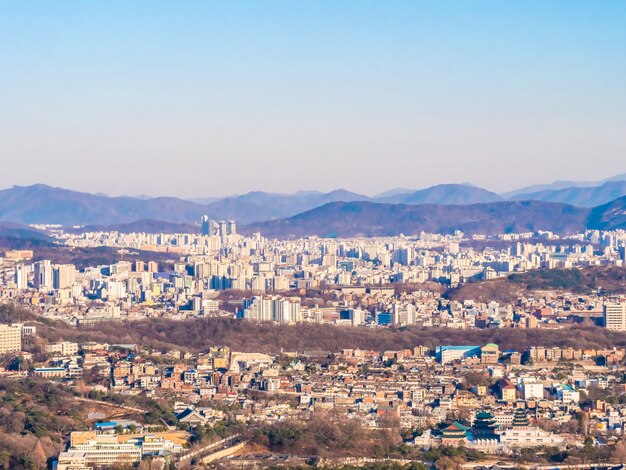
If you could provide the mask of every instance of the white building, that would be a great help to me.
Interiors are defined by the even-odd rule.
[[[59,461],[71,460],[71,457],[80,457],[81,465],[130,465],[140,462],[142,458],[169,453],[177,453],[182,451],[182,446],[171,441],[154,435],[146,435],[122,441],[117,434],[97,434],[93,432],[74,432],[71,436],[71,445],[68,451],[60,454]]]
[[[539,383],[532,382],[528,382],[524,381],[519,384],[518,387],[524,400],[539,400],[544,398],[544,389],[543,384]]]
[[[78,343],[65,341],[57,343],[46,345],[44,348],[45,352],[51,354],[56,354],[64,356],[70,356],[78,354]]]
[[[559,447],[564,444],[564,440],[561,438],[550,433],[533,426],[531,426],[524,428],[520,428],[514,427],[503,432],[500,436],[500,443],[509,447],[523,447],[546,446],[554,446]]]
[[[607,329],[619,331],[626,331],[626,302],[621,303],[605,303],[603,310],[604,325]]]
[[[298,298],[298,300],[287,299],[279,296],[269,297],[258,296],[244,301],[242,309],[240,312],[240,317],[247,320],[258,321],[274,321],[283,324],[297,323],[303,321],[300,302]]]
[[[20,351],[22,346],[21,342],[22,340],[22,324],[0,324],[0,354]]]

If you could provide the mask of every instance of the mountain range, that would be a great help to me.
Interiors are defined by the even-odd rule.
[[[294,238],[314,235],[322,237],[358,237],[391,236],[424,232],[453,234],[458,229],[469,235],[477,234],[488,235],[504,233],[550,231],[559,234],[579,233],[587,229],[609,230],[626,229],[626,197],[622,197],[609,203],[590,209],[559,203],[536,201],[503,201],[490,203],[463,205],[415,205],[362,202],[333,203],[284,219],[255,223],[242,228],[241,232],[250,234],[258,232],[269,238]]]
[[[532,200],[548,202],[557,202],[569,204],[581,207],[593,207],[607,203],[620,197],[626,195],[626,181],[609,181],[598,186],[584,187],[569,187],[560,189],[544,190],[526,194],[520,194],[512,197],[513,200]]]
[[[259,232],[269,238],[294,238],[315,235],[323,237],[363,237],[407,235],[425,232],[450,234],[460,230],[467,234],[490,234],[547,230],[557,233],[572,233],[585,229],[590,210],[558,203],[550,203],[535,201],[502,201],[489,203],[465,205],[434,205],[430,204],[416,205],[363,202],[331,203],[289,218],[256,223],[245,227],[241,231],[249,234]]]
[[[0,191],[0,220],[24,224],[61,224],[65,226],[87,226],[91,229],[114,227],[125,230],[155,227],[160,231],[172,231],[182,227],[189,229],[197,225],[201,216],[205,214],[216,220],[236,220],[240,226],[274,221],[278,224],[285,224],[284,220],[309,213],[319,208],[338,207],[378,207],[374,204],[413,206],[470,206],[502,203],[501,208],[515,210],[525,206],[526,215],[533,205],[503,204],[507,202],[533,201],[548,203],[558,203],[583,209],[588,213],[597,214],[600,209],[589,210],[611,203],[626,195],[626,173],[597,183],[585,182],[578,183],[558,181],[548,185],[536,185],[501,195],[469,184],[442,184],[419,190],[399,188],[371,197],[341,189],[329,192],[305,191],[287,194],[256,191],[222,198],[205,198],[190,200],[173,197],[126,196],[112,197],[102,194],[92,194],[38,184],[30,186],[16,186]],[[415,214],[422,213],[424,217],[436,217],[434,209],[420,208]],[[600,216],[594,216],[593,221],[608,224],[607,214],[602,211]],[[459,210],[440,208],[436,210],[452,214]],[[619,214],[619,201],[611,224]],[[400,214],[409,209],[394,209],[393,213]],[[517,226],[518,222],[511,219],[509,225]],[[440,229],[445,229],[446,221],[442,220]],[[475,209],[470,209],[467,214],[474,213]],[[356,202],[369,204],[355,205]]]
[[[326,193],[315,191],[302,191],[292,194],[272,193],[257,191],[237,196],[231,196],[205,204],[173,197],[111,197],[99,194],[91,194],[38,184],[30,186],[17,186],[0,191],[0,220],[29,224],[61,224],[65,226],[84,225],[104,226],[128,223],[147,219],[178,223],[197,223],[202,215],[206,214],[217,220],[232,219],[244,224],[288,217],[334,202],[378,201],[367,196],[341,189]],[[414,204],[465,204],[498,201],[496,194],[468,185],[437,185],[423,190],[404,192],[380,198],[381,201]]]

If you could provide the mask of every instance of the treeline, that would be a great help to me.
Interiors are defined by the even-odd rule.
[[[626,347],[626,333],[579,325],[564,329],[515,329],[511,328],[472,330],[409,327],[393,328],[342,327],[332,325],[303,323],[294,325],[278,325],[223,318],[200,318],[177,321],[161,318],[123,323],[118,322],[100,323],[96,326],[75,328],[60,322],[49,322],[38,326],[38,333],[50,342],[62,339],[79,341],[98,341],[116,344],[136,344],[158,350],[177,349],[195,352],[205,351],[212,346],[226,346],[236,351],[277,353],[283,351],[335,351],[351,348],[381,350],[395,350],[424,345],[434,348],[439,345],[481,345],[492,342],[498,344],[502,350],[524,350],[532,346],[559,347],[571,347],[589,349],[613,347]],[[33,318],[33,314],[6,305],[0,307],[0,319],[11,321],[16,318]]]
[[[115,344],[132,343],[159,350],[174,349],[196,352],[206,351],[210,346],[226,346],[235,351],[277,353],[284,351],[336,351],[353,348],[380,350],[398,350],[423,345],[433,348],[439,345],[482,345],[493,342],[499,345],[501,349],[522,351],[534,346],[557,347],[571,347],[589,349],[612,347],[626,347],[626,334],[593,327],[575,327],[563,330],[521,329],[500,329],[464,330],[441,328],[428,328],[376,329],[310,324],[288,325],[259,324],[231,319],[194,319],[183,321],[151,320],[131,323],[120,328],[119,324],[99,324],[97,328],[70,330],[62,334],[58,331],[51,331],[55,337],[83,341],[96,340]]]
[[[291,420],[270,425],[251,431],[250,439],[257,444],[266,447],[273,452],[304,456],[313,456],[322,458],[359,457],[387,458],[396,453],[403,440],[397,426],[373,430],[365,427],[357,420],[351,419],[332,412],[322,412],[314,414],[310,420]]]
[[[64,449],[64,437],[72,430],[85,428],[85,423],[75,404],[73,393],[65,386],[50,381],[26,379],[19,380],[0,378],[0,469],[28,469],[45,468],[49,459]]]

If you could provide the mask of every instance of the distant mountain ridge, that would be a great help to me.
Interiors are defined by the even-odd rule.
[[[101,194],[92,194],[37,184],[29,186],[16,186],[0,191],[0,219],[26,224],[39,223],[57,223],[67,226],[83,225],[104,226],[126,224],[140,220],[156,220],[180,224],[196,223],[204,213],[217,220],[232,219],[244,224],[288,217],[334,202],[373,201],[367,196],[341,189],[325,193],[314,191],[300,191],[293,194],[284,194],[256,191],[241,195],[228,197],[204,204],[173,197],[131,197],[127,196],[113,197]],[[463,204],[496,201],[499,196],[485,190],[467,185],[439,185],[421,190],[389,196],[387,202],[401,202],[409,204]]]
[[[609,230],[626,229],[626,196],[594,208],[590,212],[586,228],[600,230]]]
[[[609,181],[597,186],[583,187],[575,186],[558,189],[552,189],[539,191],[531,193],[524,193],[513,196],[511,200],[535,200],[547,202],[557,202],[574,205],[580,207],[593,207],[601,205],[626,195],[626,181]]]
[[[325,193],[317,191],[300,191],[290,194],[286,194],[257,191],[221,198],[201,197],[193,201],[173,197],[125,196],[113,197],[102,194],[91,194],[39,184],[28,186],[16,186],[0,191],[0,221],[9,221],[25,224],[57,223],[66,226],[115,226],[144,221],[153,221],[145,226],[152,226],[156,221],[177,224],[197,224],[201,216],[205,214],[216,220],[235,220],[241,225],[288,218],[336,202],[364,202],[415,205],[469,205],[502,202],[508,200],[552,202],[572,205],[588,209],[602,205],[626,195],[626,174],[621,174],[597,183],[556,182],[550,185],[536,186],[530,191],[526,188],[502,195],[468,184],[441,184],[418,190],[403,188],[392,189],[374,197],[370,197],[343,189],[339,189]]]
[[[442,184],[407,193],[402,193],[377,199],[377,202],[407,204],[417,205],[422,204],[463,205],[468,204],[486,203],[501,201],[501,197],[495,193],[474,186],[463,184]]]
[[[273,238],[287,238],[309,236],[336,237],[413,235],[421,232],[450,233],[460,230],[468,234],[492,234],[531,231],[548,230],[561,234],[580,232],[586,229],[626,229],[626,196],[592,209],[581,208],[559,203],[536,201],[504,201],[466,205],[424,204],[418,205],[379,203],[370,201],[332,202],[290,217],[238,226],[239,232],[248,234],[259,232],[265,236]],[[192,223],[180,223],[151,219],[140,219],[129,223],[89,225],[77,231],[104,231],[168,233],[178,232],[197,233],[199,229],[196,220]],[[22,225],[8,222],[0,222],[0,237],[15,239],[48,240],[46,233]]]
[[[324,237],[364,237],[406,235],[414,234],[422,232],[453,233],[458,229],[468,234],[490,234],[547,230],[559,233],[574,233],[586,227],[589,210],[563,204],[534,201],[500,201],[500,202],[466,205],[413,205],[366,202],[330,203],[324,206],[284,219],[255,223],[240,229],[245,233],[259,232],[265,236],[275,238],[290,238],[316,235]]]
[[[580,188],[599,187],[606,183],[620,181],[626,181],[626,173],[622,173],[599,181],[574,181],[560,180],[547,184],[538,184],[521,188],[515,190],[499,194],[503,199],[518,200],[523,199],[522,195],[526,195],[526,199],[530,195],[536,193],[544,193],[572,188]]]
[[[176,198],[163,197],[147,199],[140,199],[128,197],[111,197],[74,191],[38,184],[30,186],[18,186],[0,191],[0,220],[12,221],[26,224],[37,223],[57,223],[68,225],[101,224],[123,223],[146,218],[163,218],[166,214],[169,221],[182,222],[199,219],[205,211],[206,207]]]
[[[140,220],[156,220],[180,224],[196,223],[205,214],[216,220],[235,219],[241,224],[290,216],[330,202],[356,200],[367,200],[366,196],[339,189],[328,193],[308,192],[286,195],[258,192],[249,193],[241,196],[229,197],[206,204],[201,204],[173,197],[138,198],[125,196],[115,197],[85,193],[39,184],[28,186],[16,186],[0,191],[0,221],[10,221],[25,224],[61,224],[66,226],[85,225],[101,226],[131,223]]]

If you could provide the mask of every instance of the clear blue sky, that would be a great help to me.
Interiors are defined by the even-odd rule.
[[[0,187],[39,182],[93,192],[116,194],[163,194],[187,197],[221,195],[257,190],[282,191],[344,188],[370,194],[398,186],[420,188],[443,182],[467,182],[500,191],[527,184],[563,179],[595,180],[626,171],[626,1],[362,1],[162,1],[0,1]]]

